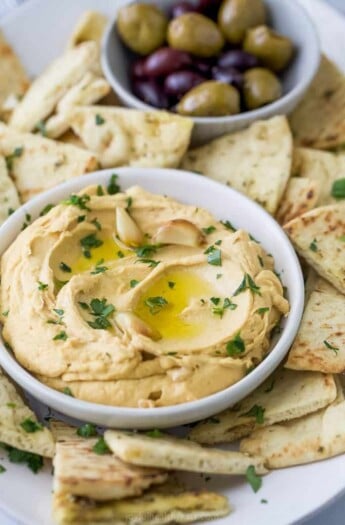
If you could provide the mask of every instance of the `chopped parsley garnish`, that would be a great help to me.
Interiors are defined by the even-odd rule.
[[[105,123],[105,120],[100,114],[96,114],[95,117],[95,123],[97,126],[101,125]]]
[[[204,251],[204,252],[207,256],[207,260],[208,264],[216,266],[221,266],[222,264],[221,251],[217,248],[214,247],[216,246],[211,246]]]
[[[131,208],[133,201],[132,197],[130,196],[126,199],[127,205],[127,210],[129,210]]]
[[[268,500],[264,499],[262,499],[261,498],[260,503],[265,504],[269,503],[268,502]]]
[[[317,240],[314,238],[312,242],[310,243],[309,248],[311,251],[316,252],[318,251]]]
[[[11,402],[7,402],[9,403],[6,403],[6,405],[8,408],[12,408],[13,409],[17,407],[16,403]]]
[[[168,285],[170,289],[173,289],[175,287],[176,283],[172,281],[168,281]]]
[[[261,295],[260,288],[255,283],[253,279],[250,275],[246,273],[244,276],[242,281],[239,286],[235,291],[233,295],[234,296],[236,296],[248,289],[254,294],[256,294]]]
[[[255,404],[248,412],[241,414],[241,416],[255,417],[257,425],[258,424],[263,424],[264,420],[264,416],[265,408],[259,405]]]
[[[2,312],[2,315],[5,317],[7,317],[9,313],[10,310],[9,309],[7,310]]]
[[[86,438],[96,436],[97,434],[96,426],[93,424],[89,423],[85,423],[85,424],[79,427],[76,432],[78,436]]]
[[[57,335],[53,337],[53,340],[59,340],[66,341],[68,337],[67,333],[64,331],[60,331]]]
[[[100,437],[99,439],[93,447],[92,449],[96,454],[101,455],[111,453],[111,451],[105,441],[103,437]]]
[[[218,280],[219,279],[224,275],[220,273],[216,275],[216,279]]]
[[[97,218],[94,218],[91,222],[97,229],[98,230],[100,231],[102,228],[102,227],[100,223]]]
[[[87,195],[82,195],[80,196],[75,194],[71,194],[69,198],[66,200],[62,201],[62,204],[69,205],[77,206],[80,209],[90,211],[90,208],[85,204],[90,201],[90,196],[86,194]]]
[[[79,303],[80,307],[84,310],[89,310],[89,305],[87,303],[79,301]]]
[[[70,388],[68,387],[64,387],[63,391],[62,392],[62,393],[71,397],[74,397],[72,392]]]
[[[104,191],[102,185],[98,185],[97,188],[97,196],[102,196],[104,195]]]
[[[35,432],[43,430],[43,425],[37,422],[36,422],[30,418],[27,418],[21,422],[20,425],[23,429],[25,432],[30,433],[35,433]]]
[[[240,336],[240,334],[237,334],[232,340],[227,343],[226,348],[227,354],[230,356],[234,356],[242,354],[245,350],[245,344],[243,340]]]
[[[159,438],[163,436],[163,433],[158,429],[152,429],[154,430],[147,431],[146,434],[148,437],[155,438]]]
[[[333,182],[331,193],[331,194],[334,198],[339,199],[344,199],[345,197],[345,178],[341,178]]]
[[[146,264],[151,268],[155,268],[160,262],[152,259],[146,258],[141,258],[136,261],[136,262],[140,262]]]
[[[16,210],[10,207],[9,209],[8,207],[8,216],[12,215],[15,211]]]
[[[140,281],[133,279],[130,282],[130,287],[132,288],[136,287],[139,283]]]
[[[216,231],[216,227],[212,225],[204,228],[202,228],[203,233],[206,235],[208,235]]]
[[[42,120],[40,120],[36,125],[34,129],[40,133],[43,137],[47,137],[46,125],[44,121]]]
[[[9,155],[5,156],[5,160],[6,164],[8,170],[11,171],[13,167],[13,163],[15,159],[21,157],[23,153],[24,149],[23,147],[18,147],[13,150],[15,151]]]
[[[168,305],[168,302],[164,297],[158,296],[154,297],[150,297],[145,300],[144,303],[149,309],[151,314],[154,315],[158,314],[161,310],[164,307]]]
[[[18,449],[4,444],[0,445],[7,451],[10,462],[15,463],[25,463],[32,472],[37,473],[43,466],[43,457],[37,454],[24,451]]]
[[[246,478],[251,487],[255,493],[260,489],[262,485],[262,481],[261,477],[256,474],[255,468],[252,464],[247,468],[246,473]]]
[[[123,252],[120,250],[117,252],[117,256],[120,258],[124,258],[125,257]]]
[[[121,189],[117,182],[118,176],[119,175],[113,174],[112,173],[110,180],[110,181],[107,187],[108,194],[113,195],[119,193]]]
[[[222,299],[213,297],[209,300],[216,306],[212,307],[212,312],[214,315],[218,315],[221,319],[222,318],[224,314],[226,309],[228,309],[233,310],[237,308],[237,304],[233,303],[232,302],[229,298],[224,298],[223,303],[223,305],[219,305],[221,300]]]
[[[95,268],[92,272],[91,270],[91,274],[96,275],[96,274],[105,273],[108,269],[109,268],[102,263],[104,263],[104,259],[101,259],[96,263]]]
[[[323,341],[323,342],[326,347],[331,350],[337,355],[339,351],[339,348],[336,347],[331,344],[326,340]]]
[[[215,243],[215,245],[220,246],[222,244],[222,240],[217,240]]]
[[[26,213],[25,216],[25,222],[23,222],[22,226],[22,230],[23,230],[28,226],[29,226],[30,223],[32,218],[30,214]]]
[[[89,311],[91,309],[91,315],[95,316],[95,321],[88,321],[89,326],[94,329],[107,329],[111,327],[111,323],[109,322],[108,317],[115,311],[115,307],[111,304],[107,304],[106,298],[101,299],[95,298],[90,301]]]
[[[134,249],[135,252],[137,256],[141,258],[146,257],[148,257],[156,253],[158,248],[162,246],[160,245],[143,245]]]
[[[55,205],[53,204],[47,204],[41,211],[39,215],[42,216],[46,215],[49,211],[55,207]]]
[[[54,320],[48,320],[47,323],[52,324],[59,325],[63,324],[63,320],[64,310],[62,309],[53,309],[53,312],[57,314],[58,316],[58,320],[52,319]]]
[[[100,239],[98,239],[95,233],[92,233],[80,239],[80,244],[82,248],[84,257],[89,258],[91,258],[91,249],[97,248],[103,245],[103,241]]]
[[[256,310],[256,314],[257,313],[261,315],[269,311],[271,309],[268,307],[261,307],[263,308],[259,308]]]
[[[62,261],[63,262],[60,262],[59,266],[60,270],[67,273],[71,273],[72,271],[71,267]]]
[[[237,230],[232,224],[230,221],[226,220],[227,221],[220,221],[223,226],[229,230],[233,232],[237,231]]]
[[[47,289],[48,288],[48,284],[44,283],[40,281],[38,281],[38,289],[39,291],[43,291]]]
[[[6,473],[6,468],[2,465],[0,463],[0,474],[4,473],[5,471]]]
[[[264,263],[262,258],[259,254],[257,257],[260,265],[262,267],[264,267]]]
[[[86,215],[81,215],[77,217],[77,223],[80,223],[85,221],[86,217]]]

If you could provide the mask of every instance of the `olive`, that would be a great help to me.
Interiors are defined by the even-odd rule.
[[[217,81],[224,82],[233,86],[240,90],[242,89],[243,81],[243,74],[236,69],[231,67],[226,68],[222,68],[215,66],[212,70],[212,78]]]
[[[236,114],[240,112],[240,97],[238,92],[234,87],[222,82],[212,81],[206,81],[186,93],[177,106],[176,109],[179,114],[199,117],[214,116],[220,116]]]
[[[134,61],[131,66],[131,75],[134,77],[141,78],[146,76],[145,69],[145,59],[143,58],[141,58]]]
[[[177,3],[172,7],[171,12],[171,18],[176,18],[186,13],[191,12],[197,12],[198,10],[195,5],[194,5],[187,1],[182,1]]]
[[[170,104],[169,100],[162,87],[155,79],[134,79],[132,84],[133,92],[140,99],[147,104],[157,108],[168,109]]]
[[[198,11],[207,16],[212,18],[216,18],[218,13],[219,8],[221,3],[221,0],[197,0],[196,5]]]
[[[206,59],[195,57],[193,57],[192,65],[193,69],[202,75],[206,77],[211,77],[211,71],[215,61],[212,59]]]
[[[218,61],[218,65],[223,68],[233,67],[241,71],[244,71],[251,68],[260,66],[258,58],[249,53],[239,49],[234,50],[230,50],[225,52],[219,57]]]
[[[274,73],[264,68],[254,68],[244,72],[244,81],[243,92],[245,105],[249,109],[255,109],[272,102],[280,98],[282,94],[282,88],[280,82]]]
[[[144,64],[144,69],[146,76],[154,77],[165,76],[173,72],[190,65],[191,63],[191,59],[188,53],[167,47],[163,47],[147,57]]]
[[[155,6],[150,4],[131,4],[121,8],[118,13],[117,20],[117,30],[123,42],[133,51],[141,55],[148,55],[161,46],[165,41],[168,22],[167,18],[164,13]]]
[[[182,70],[172,73],[166,77],[164,84],[164,89],[167,94],[176,98],[179,99],[186,93],[201,83],[205,82],[206,78],[195,72],[187,70]]]
[[[198,13],[187,13],[171,21],[168,27],[168,32],[167,37],[169,45],[173,48],[188,52],[201,57],[210,57],[218,54],[224,45],[224,39],[216,24],[210,19]]]
[[[243,44],[244,50],[258,57],[263,65],[274,71],[281,71],[287,66],[291,59],[293,54],[293,45],[290,39],[281,35],[265,25],[263,25],[248,31]]]
[[[247,28],[248,29],[265,23],[266,15],[265,7],[262,0],[223,0],[218,15],[218,23],[225,38],[231,43],[240,43],[244,39]]]

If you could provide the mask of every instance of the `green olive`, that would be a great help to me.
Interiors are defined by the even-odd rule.
[[[232,115],[240,112],[240,98],[239,93],[234,87],[222,82],[212,81],[207,81],[200,84],[186,93],[177,106],[177,112],[180,114],[198,117],[217,116]]]
[[[266,12],[264,4],[262,0],[223,0],[218,15],[218,24],[227,41],[237,44],[243,41],[246,31],[248,29],[265,23],[266,17]]]
[[[173,48],[194,54],[201,57],[209,57],[217,55],[221,50],[224,44],[224,39],[216,23],[210,19],[198,13],[190,12],[182,15],[172,20],[169,25],[167,38],[169,45]]]
[[[252,68],[254,69],[247,70],[244,75],[244,81],[243,94],[246,107],[250,110],[255,109],[272,102],[280,98],[282,94],[282,88],[279,80],[274,73],[264,68]]]
[[[117,30],[123,42],[133,51],[141,55],[148,55],[163,45],[166,39],[166,33],[168,24],[168,20],[164,13],[155,6],[150,4],[130,4],[120,9],[117,18]]]
[[[287,66],[291,59],[293,54],[293,45],[290,39],[281,35],[264,25],[248,30],[243,45],[243,49],[260,59],[263,65],[277,72],[282,70]]]

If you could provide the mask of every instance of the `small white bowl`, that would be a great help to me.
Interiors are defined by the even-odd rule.
[[[292,40],[296,49],[296,53],[293,60],[281,78],[283,86],[283,96],[278,100],[259,109],[232,116],[216,117],[193,117],[194,125],[192,140],[194,144],[204,143],[223,134],[232,132],[246,127],[254,121],[268,118],[278,114],[288,114],[294,109],[305,93],[317,71],[320,59],[320,47],[317,32],[309,16],[302,6],[295,0],[264,0],[269,12],[269,25]],[[103,40],[101,57],[104,74],[123,104],[128,107],[145,110],[152,110],[157,109],[146,104],[133,94],[130,87],[129,68],[133,55],[122,43],[117,32],[116,19],[109,24]],[[153,3],[167,13],[176,0],[137,0],[137,3]]]
[[[263,208],[235,190],[202,176],[178,170],[166,169],[120,168],[115,171],[119,176],[119,182],[122,190],[134,185],[140,185],[145,189],[154,193],[165,194],[184,203],[206,208],[221,220],[230,220],[234,225],[250,232],[275,259],[276,269],[281,275],[283,283],[287,287],[291,310],[283,325],[282,331],[272,345],[272,351],[257,368],[237,383],[219,392],[196,401],[165,407],[143,409],[109,406],[82,401],[59,392],[46,386],[36,379],[18,363],[11,352],[6,349],[1,338],[0,343],[0,364],[15,381],[38,400],[66,415],[85,421],[89,421],[101,425],[119,428],[165,428],[192,422],[208,417],[238,402],[264,381],[274,370],[283,359],[292,343],[298,329],[302,314],[304,301],[304,287],[302,274],[296,254],[286,235],[275,220],[265,212]],[[36,197],[16,211],[0,228],[0,256],[20,233],[27,212],[35,219],[47,204],[59,202],[71,194],[79,191],[91,184],[107,184],[114,170],[104,170],[88,175],[76,178]]]

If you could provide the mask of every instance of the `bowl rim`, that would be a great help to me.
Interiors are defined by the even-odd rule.
[[[241,398],[246,396],[258,386],[276,369],[287,353],[296,335],[301,321],[304,304],[304,282],[301,268],[296,253],[286,234],[275,220],[258,204],[239,192],[220,183],[194,173],[176,169],[121,167],[122,168],[101,170],[75,178],[38,195],[17,209],[0,228],[0,258],[20,233],[23,220],[27,213],[33,214],[35,220],[39,215],[39,210],[49,203],[58,203],[69,195],[93,184],[104,184],[115,171],[120,177],[120,182],[128,176],[137,176],[138,180],[142,180],[145,189],[145,177],[161,178],[165,176],[174,179],[174,184],[185,183],[188,177],[191,184],[196,183],[203,185],[206,192],[213,186],[250,206],[262,216],[261,220],[276,231],[285,245],[292,266],[296,283],[297,295],[294,300],[295,304],[288,316],[281,335],[268,355],[252,372],[227,388],[196,400],[164,407],[142,408],[111,406],[78,399],[65,394],[46,385],[37,379],[18,362],[13,354],[5,346],[0,332],[0,365],[16,382],[37,399],[53,407],[58,405],[61,413],[79,412],[81,420],[90,420],[92,416],[112,417],[116,415],[121,419],[131,420],[134,429],[133,422],[137,422],[136,428],[148,428],[153,425],[144,424],[144,420],[154,420],[158,425],[160,418],[166,420],[180,417],[185,423],[198,420],[198,410],[206,405],[216,405],[223,400],[222,407],[230,406],[231,402],[226,405],[225,399],[240,388],[247,391]],[[8,234],[14,227],[16,234]],[[216,408],[213,413],[220,412]]]
[[[310,39],[307,45],[311,53],[307,65],[308,69],[307,73],[299,80],[294,88],[289,91],[276,101],[257,109],[244,112],[236,115],[232,115],[216,117],[187,117],[192,119],[195,124],[206,125],[232,123],[245,124],[249,121],[261,120],[271,116],[273,114],[278,114],[283,107],[288,106],[294,99],[299,100],[311,83],[318,69],[321,58],[321,48],[320,39],[315,25],[305,8],[297,1],[292,2],[289,0],[273,0],[279,3],[284,3],[288,8],[295,12],[295,16],[304,19],[304,23],[308,26],[308,32]],[[107,80],[115,91],[126,104],[133,109],[138,109],[149,111],[161,110],[143,102],[130,91],[123,87],[119,81],[116,74],[112,69],[108,57],[109,42],[117,19],[117,14],[109,23],[101,41],[101,63],[104,74]]]

